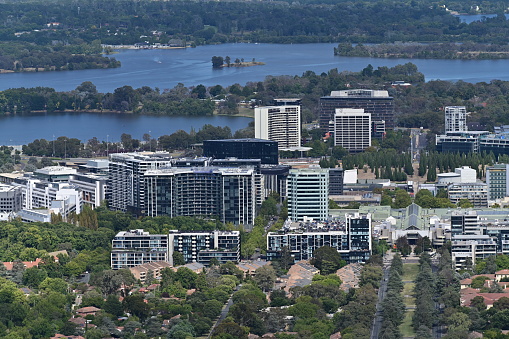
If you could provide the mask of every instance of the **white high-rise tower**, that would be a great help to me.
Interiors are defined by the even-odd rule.
[[[468,130],[466,122],[466,118],[467,114],[465,106],[445,106],[445,133],[450,132],[464,132]]]

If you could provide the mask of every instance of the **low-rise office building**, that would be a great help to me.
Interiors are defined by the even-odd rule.
[[[0,184],[0,212],[15,212],[20,211],[23,207],[23,194],[21,186],[16,186]]]
[[[278,142],[269,140],[252,138],[247,138],[244,139],[205,140],[203,143],[203,152],[205,157],[212,157],[216,159],[236,158],[241,159],[260,159],[262,164],[267,164],[278,165]]]
[[[69,180],[70,176],[77,173],[77,170],[69,167],[61,166],[51,166],[38,169],[33,172],[33,177],[44,181],[53,182],[66,182]]]
[[[467,199],[472,203],[475,208],[481,208],[488,207],[488,186],[484,183],[456,183],[448,186],[448,198],[452,203],[457,204],[463,199]]]
[[[452,237],[451,246],[452,260],[453,264],[457,270],[464,269],[470,269],[475,266],[476,262],[479,260],[483,260],[490,256],[493,256],[497,254],[497,245],[495,241],[487,235],[457,235]]]

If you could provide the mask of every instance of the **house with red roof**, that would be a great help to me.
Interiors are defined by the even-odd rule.
[[[495,280],[498,282],[505,278],[509,278],[509,269],[503,269],[505,270],[500,270],[496,272],[495,273]]]
[[[93,306],[87,306],[89,307],[84,307],[76,310],[76,314],[80,316],[84,317],[87,315],[93,315],[95,316],[97,312],[101,311],[102,310],[98,308]]]

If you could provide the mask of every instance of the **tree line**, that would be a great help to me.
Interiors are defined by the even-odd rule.
[[[464,60],[481,59],[505,59],[509,58],[509,46],[503,45],[486,44],[466,42],[461,44],[451,43],[433,43],[427,44],[411,43],[381,44],[367,45],[359,44],[353,45],[349,43],[340,43],[337,48],[334,48],[334,55],[353,57],[395,58],[436,59],[460,59]]]
[[[130,112],[138,114],[173,115],[212,115],[216,106],[212,101],[200,96],[198,90],[186,88],[182,83],[173,88],[162,91],[145,86],[134,90],[131,86],[125,86],[115,89],[113,93],[99,93],[92,82],[84,82],[71,92],[56,92],[53,88],[41,87],[8,89],[0,92],[0,114],[7,114],[30,113],[36,111],[53,112],[72,111],[91,112]]]
[[[382,338],[390,339],[401,338],[399,327],[403,321],[406,308],[403,301],[403,297],[401,293],[403,290],[403,283],[400,276],[403,274],[403,266],[400,254],[395,254],[391,263],[387,285],[387,292],[382,303],[382,316],[383,318],[381,332],[380,334]]]
[[[135,151],[180,150],[186,150],[191,154],[190,146],[195,143],[200,143],[207,140],[229,139],[233,137],[248,137],[252,134],[252,129],[248,127],[244,130],[240,130],[232,134],[231,129],[227,126],[223,127],[206,124],[200,130],[196,131],[192,130],[188,132],[181,130],[169,135],[164,135],[157,138],[153,138],[148,134],[144,134],[143,140],[135,139],[130,134],[124,133],[120,136],[120,142],[114,142],[100,141],[95,137],[84,142],[76,138],[70,138],[63,136],[57,138],[53,140],[37,139],[22,147],[23,153],[30,156],[45,157],[58,157],[62,158],[75,157],[87,157],[106,156],[110,153]],[[44,162],[27,163],[38,168],[42,166],[51,164],[51,160],[43,158]],[[10,163],[14,162],[14,159],[7,162]]]
[[[96,40],[112,45],[133,44],[144,41],[151,43],[167,43],[172,39],[184,39],[195,44],[235,42],[301,43],[346,41],[355,43],[362,42],[372,43],[402,41],[474,41],[496,43],[504,43],[509,28],[504,16],[500,15],[495,18],[466,25],[452,15],[443,7],[430,1],[396,2],[361,1],[340,3],[324,0],[318,1],[262,3],[239,2],[227,3],[206,2],[202,4],[190,2],[176,2],[170,6],[164,3],[143,1],[137,2],[116,0],[105,3],[89,1],[84,5],[71,2],[11,2],[0,5],[0,41],[24,41],[47,45],[58,43],[63,45]],[[487,8],[505,9],[501,3],[482,5]],[[456,3],[451,5],[463,9],[465,4]],[[18,32],[26,32],[17,36]]]
[[[0,43],[0,49],[2,52],[0,56],[0,69],[19,72],[28,71],[44,71],[75,70],[99,68],[115,68],[121,65],[116,59],[102,56],[102,48],[99,41],[95,41],[90,44],[83,43],[71,46],[58,45],[56,46],[42,46],[24,42],[18,42]]]

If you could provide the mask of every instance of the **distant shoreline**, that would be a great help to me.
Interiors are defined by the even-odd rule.
[[[182,49],[191,48],[191,46],[178,46],[158,45],[143,45],[139,46],[133,45],[102,45],[103,48],[122,49],[137,50],[158,49]]]

